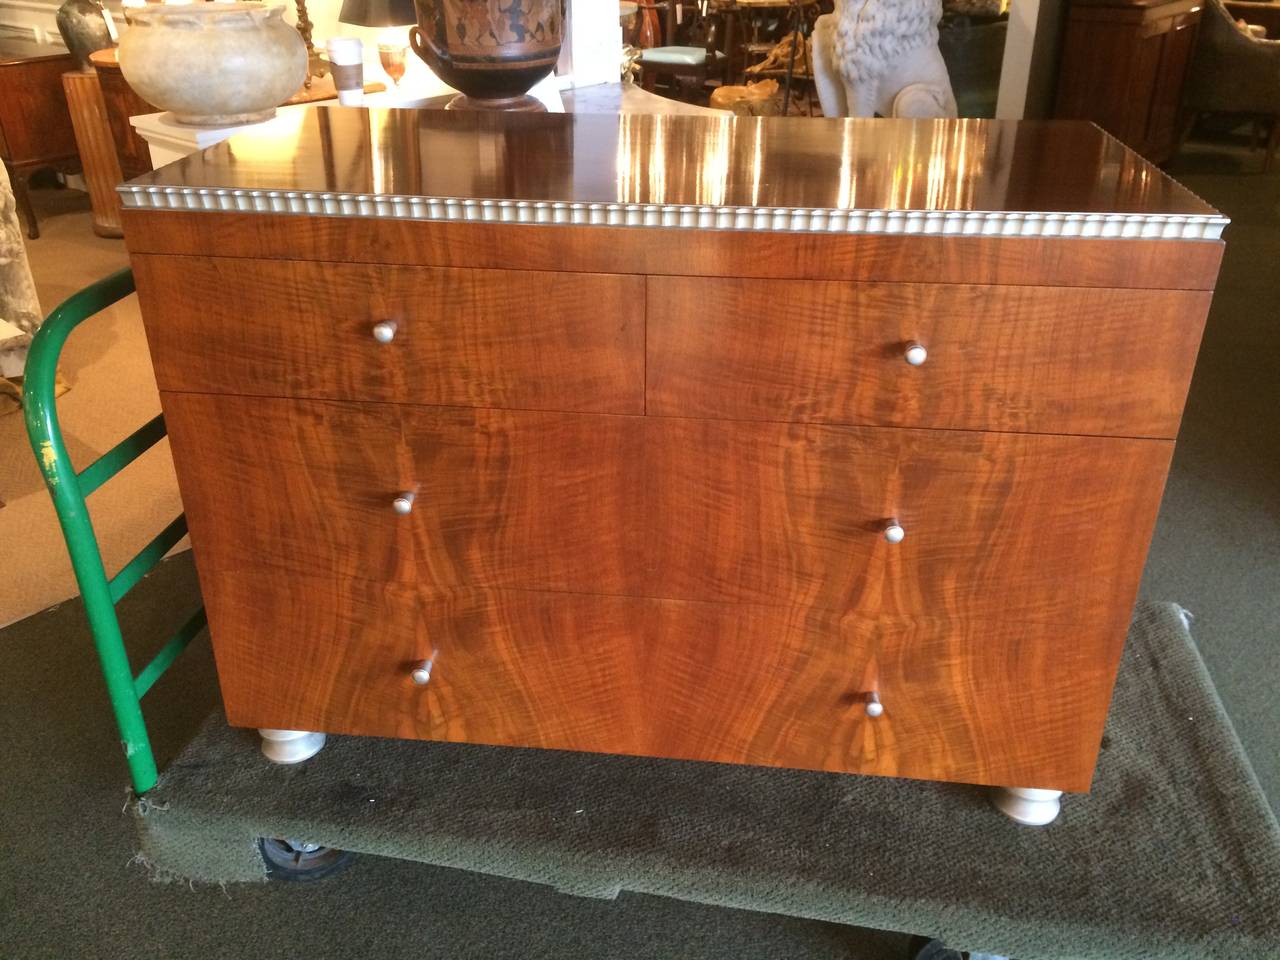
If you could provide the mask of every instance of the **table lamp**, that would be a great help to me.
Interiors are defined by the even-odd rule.
[[[406,26],[416,22],[416,13],[413,0],[344,0],[337,21],[350,25],[368,27],[385,27]]]

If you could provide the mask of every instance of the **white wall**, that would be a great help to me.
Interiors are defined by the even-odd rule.
[[[19,30],[56,43],[61,43],[55,17],[62,0],[0,0],[0,28],[8,31]],[[341,0],[310,0],[308,7],[309,16],[315,25],[315,36],[322,40],[333,33],[337,24],[337,16],[341,6]],[[106,6],[113,12],[117,25],[124,27],[120,9],[120,0],[106,0]],[[286,19],[295,23],[294,4],[292,0],[286,3]],[[361,28],[349,28],[344,26],[341,32],[357,31]],[[368,31],[375,36],[377,31]]]
[[[1059,59],[1060,35],[1067,8],[1067,0],[1012,0],[1009,9],[1009,22],[996,111],[997,117],[1010,119],[1043,118],[1051,115]]]
[[[61,44],[61,38],[56,26],[55,14],[61,0],[0,0],[0,30],[7,35],[21,34],[29,38]],[[118,10],[118,0],[113,0],[116,9]]]

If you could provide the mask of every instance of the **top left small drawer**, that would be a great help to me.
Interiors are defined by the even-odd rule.
[[[636,276],[394,266],[370,264],[138,255],[132,259],[158,386],[169,391],[329,399],[354,399],[456,406],[638,414],[644,411],[644,279]]]

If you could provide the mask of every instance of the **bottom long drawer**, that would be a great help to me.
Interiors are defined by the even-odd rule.
[[[504,590],[469,590],[431,597],[412,585],[292,575],[260,570],[201,571],[228,718],[236,725],[668,757],[1019,786],[1087,790],[1108,702],[1114,661],[1096,657],[1100,647],[1118,654],[1124,623],[1106,625],[1115,642],[1081,642],[1080,626],[934,620],[866,619],[812,609]],[[430,659],[432,672],[425,686],[414,681],[413,670]],[[867,709],[871,692],[878,696],[882,710]]]

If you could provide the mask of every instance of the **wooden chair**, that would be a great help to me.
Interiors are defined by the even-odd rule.
[[[1201,114],[1237,114],[1269,121],[1271,127],[1262,170],[1269,173],[1280,142],[1280,41],[1252,38],[1236,25],[1234,14],[1250,22],[1248,8],[1272,6],[1268,4],[1231,3],[1231,10],[1220,0],[1207,1],[1184,93],[1184,137]]]
[[[708,11],[708,0],[700,0],[695,6],[695,19],[690,31],[695,35],[701,33],[704,38],[700,45],[677,45],[673,43],[676,34],[678,9],[683,0],[667,0],[665,34],[667,45],[649,48],[642,51],[639,61],[642,73],[642,83],[646,90],[653,90],[657,79],[664,77],[690,77],[699,90],[712,78],[725,82],[728,66],[728,56],[717,47],[719,20]],[[652,4],[641,3],[642,9]]]

